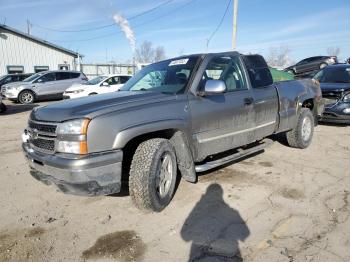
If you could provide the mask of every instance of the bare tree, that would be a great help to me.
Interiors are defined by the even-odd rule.
[[[160,46],[159,46],[155,49],[154,62],[157,62],[165,59],[166,58],[165,53],[164,47]]]
[[[152,43],[149,41],[144,41],[139,48],[136,49],[136,61],[140,63],[151,63],[166,59],[164,47],[160,46],[154,48]]]
[[[136,49],[136,60],[141,63],[149,63],[153,62],[154,54],[153,44],[152,43],[148,41],[144,41],[139,48]]]
[[[291,64],[292,64],[292,61],[290,59],[290,50],[288,46],[280,46],[279,48],[273,47],[270,48],[270,51],[268,56],[267,57],[267,63],[272,67],[282,68],[286,67]]]
[[[340,48],[338,47],[329,47],[328,49],[327,47],[327,52],[329,56],[338,56],[340,53]]]

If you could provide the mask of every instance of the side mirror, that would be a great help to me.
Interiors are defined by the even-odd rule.
[[[110,85],[106,82],[104,82],[100,85],[103,86],[105,86],[106,87]]]
[[[226,92],[226,85],[224,81],[220,80],[207,80],[204,89],[204,94],[218,94]]]
[[[43,83],[45,82],[41,79],[39,79],[35,82],[39,83]]]

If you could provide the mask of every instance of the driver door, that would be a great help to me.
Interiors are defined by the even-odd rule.
[[[222,80],[226,85],[226,92],[217,94],[205,94],[201,96],[197,96],[190,99],[190,108],[192,123],[192,129],[193,137],[197,144],[198,148],[198,157],[200,161],[207,156],[245,145],[254,141],[254,133],[255,119],[253,97],[251,89],[249,89],[246,76],[239,56],[213,56],[207,63],[202,73],[202,78],[197,89],[200,92],[204,91],[206,81],[211,80]]]
[[[32,87],[36,94],[40,96],[48,96],[53,95],[57,93],[55,83],[55,77],[56,77],[54,72],[50,72],[42,76],[33,83]]]

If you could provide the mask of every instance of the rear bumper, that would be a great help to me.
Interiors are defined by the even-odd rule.
[[[22,146],[24,153],[28,161],[31,175],[38,180],[48,185],[53,184],[57,186],[60,191],[71,194],[88,196],[107,195],[120,192],[121,186],[122,161],[123,155],[121,150],[89,155],[83,157],[71,158],[65,158],[61,156],[44,154],[33,150],[28,143],[23,143]]]

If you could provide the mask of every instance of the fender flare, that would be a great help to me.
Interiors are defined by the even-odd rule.
[[[181,175],[186,181],[194,183],[197,179],[192,152],[191,151],[190,142],[186,133],[187,128],[184,120],[180,119],[167,119],[163,120],[159,120],[136,125],[123,130],[116,135],[113,145],[113,149],[122,148],[130,141],[135,138],[143,135],[147,135],[148,133],[157,132],[164,130],[176,130],[172,137],[171,137],[169,141],[174,147],[177,159],[178,167],[180,171]]]

